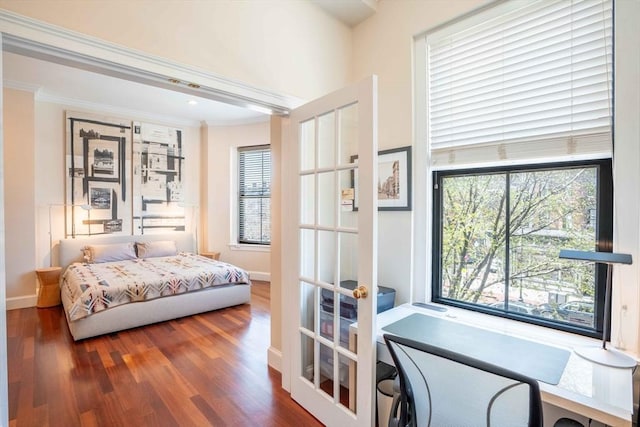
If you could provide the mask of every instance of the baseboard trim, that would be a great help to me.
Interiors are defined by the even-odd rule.
[[[250,279],[270,282],[270,273],[268,272],[262,272],[250,271],[249,274],[250,275]]]
[[[35,307],[37,303],[37,293],[32,295],[23,296],[17,297],[11,297],[6,299],[6,309],[9,310],[20,309],[24,308]]]
[[[279,372],[282,372],[282,355],[281,351],[271,346],[270,346],[268,350],[268,365]]]

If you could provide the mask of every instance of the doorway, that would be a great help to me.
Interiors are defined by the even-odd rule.
[[[88,102],[78,95],[85,89],[77,78],[72,80],[75,95],[64,96],[59,92],[57,102],[78,110],[101,110],[106,115],[123,116],[122,112],[140,111],[140,107],[130,108],[134,103],[140,101],[135,97],[133,87],[141,91],[163,91],[159,99],[182,98],[178,103],[188,105],[185,101],[195,99],[212,109],[213,102],[235,111],[241,120],[263,116],[268,112],[275,114],[286,112],[289,107],[286,102],[279,102],[276,94],[265,93],[261,94],[247,87],[239,88],[243,93],[234,98],[229,91],[217,91],[214,84],[200,84],[192,82],[210,82],[216,79],[210,76],[191,75],[182,67],[176,68],[176,74],[182,75],[180,79],[172,78],[173,72],[162,73],[178,65],[168,62],[160,64],[138,57],[133,59],[133,54],[125,49],[118,50],[115,55],[109,46],[85,40],[77,40],[81,53],[64,49],[65,39],[43,23],[43,28],[29,29],[40,42],[35,42],[7,33],[3,34],[3,47],[12,61],[43,63],[50,67],[57,67],[56,71],[40,73],[39,77],[53,79],[49,83],[56,83],[54,76],[66,72],[74,75],[81,72],[89,76],[87,85],[106,86],[105,79],[120,79],[123,89],[102,95],[113,96],[118,92],[126,95],[128,107],[106,109],[104,105],[117,103],[106,101]],[[63,156],[53,156],[47,148],[40,155],[49,157],[50,166],[58,171],[59,182],[52,181],[49,185],[58,186],[59,200],[64,200],[63,167]],[[48,136],[35,135],[30,147],[34,152],[42,146],[35,147],[36,141],[47,147],[64,147],[64,130]],[[36,84],[26,81],[27,74],[18,73],[6,87],[35,92]],[[2,365],[0,379],[2,383],[0,413],[6,412],[7,390],[6,360]],[[39,190],[32,188],[32,192],[41,198],[33,198],[31,207],[52,202],[47,197],[47,188]],[[57,98],[45,90],[33,95],[35,100],[53,102]],[[41,251],[32,256],[22,253],[22,257],[35,264],[28,269],[32,272],[41,260]],[[164,121],[173,114],[157,112],[147,117],[151,121]],[[183,124],[203,121],[216,122],[204,117],[198,119],[186,117],[176,121]],[[6,342],[6,321],[4,315],[0,327],[3,341]],[[45,230],[40,230],[39,236],[44,236],[44,241],[37,244],[49,248]],[[1,239],[7,248],[3,255],[12,253],[9,240]],[[3,196],[4,210],[23,208],[7,205]],[[105,57],[122,59],[122,63],[106,61]],[[141,63],[149,69],[133,68],[133,62],[139,67]],[[16,29],[17,34],[23,34],[26,29]],[[148,107],[157,107],[156,103],[147,103]],[[62,122],[63,118],[58,116],[57,121]],[[7,63],[8,68],[15,63]]]

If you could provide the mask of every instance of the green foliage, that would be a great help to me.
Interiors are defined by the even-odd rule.
[[[590,213],[596,208],[596,168],[567,169],[530,171],[445,177],[442,182],[442,296],[468,302],[491,303],[491,293],[517,290],[530,289],[570,293],[583,296],[594,296],[594,275],[592,266],[565,262],[558,259],[560,248],[593,250],[595,246],[595,228]]]

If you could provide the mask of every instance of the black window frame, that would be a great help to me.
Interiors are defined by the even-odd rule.
[[[268,143],[262,145],[248,146],[238,147],[238,201],[237,218],[238,224],[237,231],[238,233],[237,238],[238,244],[254,245],[261,246],[270,246],[271,242],[271,234],[269,231],[269,240],[250,240],[244,236],[243,217],[245,216],[242,202],[246,199],[271,199],[271,168],[272,164],[271,157],[271,147]],[[245,173],[243,169],[243,153],[258,152],[262,152],[269,151],[268,186],[265,193],[264,181],[265,183],[265,170],[264,163],[261,168],[263,179],[262,191],[258,193],[242,191],[245,189],[243,182],[243,177]],[[264,217],[261,212],[261,229],[264,223]]]
[[[585,167],[597,167],[597,183],[596,192],[598,213],[597,217],[595,250],[608,252],[612,252],[613,228],[613,187],[612,162],[610,158],[601,159],[577,161],[503,166],[433,171],[433,210],[432,233],[432,298],[433,302],[542,326],[595,338],[602,338],[604,321],[606,274],[606,265],[596,264],[596,282],[594,292],[594,303],[595,309],[594,328],[588,328],[566,323],[562,323],[540,317],[536,317],[512,312],[492,310],[485,306],[443,297],[441,292],[442,286],[442,226],[443,204],[442,178],[446,177],[516,172],[523,172]]]

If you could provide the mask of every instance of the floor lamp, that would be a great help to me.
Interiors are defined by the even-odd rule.
[[[619,368],[634,368],[637,364],[636,360],[629,356],[619,351],[612,348],[607,348],[607,340],[610,330],[610,321],[612,282],[612,272],[613,264],[632,264],[632,255],[616,253],[570,250],[564,249],[560,251],[559,258],[566,259],[586,261],[597,263],[606,264],[607,270],[605,297],[603,334],[601,346],[591,346],[579,347],[574,349],[575,353],[584,358],[591,361],[602,365]]]
[[[91,236],[91,220],[90,216],[92,207],[90,204],[84,204],[80,205],[81,209],[87,212],[87,221],[88,231],[88,235]]]
[[[69,207],[71,210],[71,233],[69,234],[65,227],[65,238],[71,236],[74,240],[76,237],[76,228],[74,211],[75,207],[80,207],[82,210],[87,211],[87,220],[88,232],[86,235],[91,235],[91,223],[90,212],[92,208],[90,204],[84,204],[80,205],[76,204],[59,204],[48,204],[48,221],[49,243],[49,260],[50,266],[53,266],[53,215],[52,208],[57,207],[64,207],[65,209],[64,216],[68,215]]]
[[[192,234],[194,234],[195,246],[195,253],[198,254],[200,253],[199,248],[198,224],[199,220],[199,205],[193,205],[187,204],[183,202],[180,202],[176,205],[182,208],[191,208],[191,216],[190,220],[191,222]],[[187,231],[186,226],[186,213],[185,216],[185,231]]]
[[[56,204],[52,205],[51,203],[48,207],[48,225],[49,247],[49,261],[50,267],[53,267],[53,237],[52,232],[53,234],[52,227],[52,207],[57,206],[65,206],[61,204],[60,205]]]

